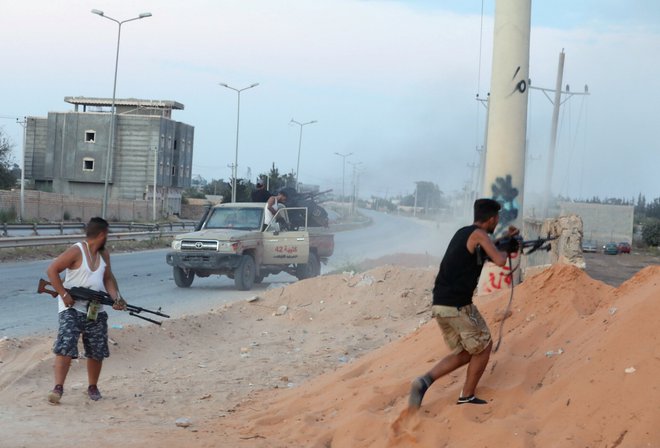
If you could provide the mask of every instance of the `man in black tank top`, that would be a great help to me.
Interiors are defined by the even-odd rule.
[[[453,352],[441,360],[425,375],[417,378],[412,382],[409,400],[409,407],[416,410],[420,407],[424,394],[434,381],[468,363],[466,379],[457,403],[487,404],[487,402],[475,396],[475,390],[488,362],[492,346],[492,341],[488,327],[472,300],[482,269],[484,257],[483,253],[498,266],[505,266],[507,254],[498,250],[488,235],[493,233],[499,222],[500,204],[492,199],[477,199],[474,204],[474,223],[458,230],[450,242],[442,261],[434,284],[432,313],[441,328],[444,339]],[[519,231],[512,225],[505,236],[515,236]]]

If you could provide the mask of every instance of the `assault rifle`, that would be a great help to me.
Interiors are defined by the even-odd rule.
[[[525,240],[520,236],[515,236],[513,237],[506,237],[495,241],[494,243],[497,249],[510,255],[511,254],[520,252],[523,255],[529,255],[532,253],[540,250],[545,251],[551,251],[551,241],[558,238],[549,236],[545,238],[539,238],[532,240]],[[483,248],[478,247],[477,254],[478,264],[483,264],[485,260],[490,260]]]
[[[519,251],[524,255],[529,255],[532,253],[540,250],[547,251],[551,251],[551,245],[550,241],[557,239],[558,238],[549,236],[545,238],[538,237],[537,239],[531,240],[525,240],[520,236],[515,236],[513,237],[507,237],[496,241],[495,244],[498,250],[510,253],[515,253]],[[526,252],[525,249],[529,249]]]
[[[66,290],[75,301],[81,300],[94,301],[104,305],[113,306],[115,302],[110,295],[105,292],[97,291],[83,287],[73,287]],[[126,304],[125,309],[131,315],[158,325],[163,323],[140,315],[138,314],[142,312],[153,314],[165,318],[170,318],[170,316],[162,313],[160,308],[156,311],[128,304]],[[52,283],[40,278],[37,293],[46,293],[55,298],[60,294],[56,290],[47,288],[47,286],[52,286]]]

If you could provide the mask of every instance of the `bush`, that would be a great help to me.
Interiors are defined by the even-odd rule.
[[[12,207],[8,209],[1,209],[0,212],[0,222],[4,223],[15,222],[17,218],[17,214],[15,209],[12,205]]]
[[[642,229],[642,237],[645,243],[650,246],[660,246],[660,220],[650,220],[646,223],[645,223]]]

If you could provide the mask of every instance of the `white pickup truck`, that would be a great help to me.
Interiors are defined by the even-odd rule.
[[[173,267],[174,282],[180,287],[190,287],[195,276],[224,275],[234,279],[237,290],[250,290],[254,283],[260,283],[267,275],[286,272],[300,279],[310,278],[320,274],[321,262],[325,263],[334,251],[334,235],[322,229],[307,226],[307,207],[280,208],[269,226],[264,226],[264,213],[265,203],[228,203],[214,206],[200,224],[197,231],[176,236],[172,243],[172,251],[167,253],[166,262]]]

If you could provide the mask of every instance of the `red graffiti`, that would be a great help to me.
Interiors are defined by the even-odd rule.
[[[512,274],[510,266],[506,265],[501,267],[498,273],[492,272],[489,273],[489,279],[487,283],[484,287],[484,290],[488,293],[494,292],[500,290],[505,287],[510,286],[512,282]],[[519,255],[518,253],[510,254],[511,259],[516,259]]]

